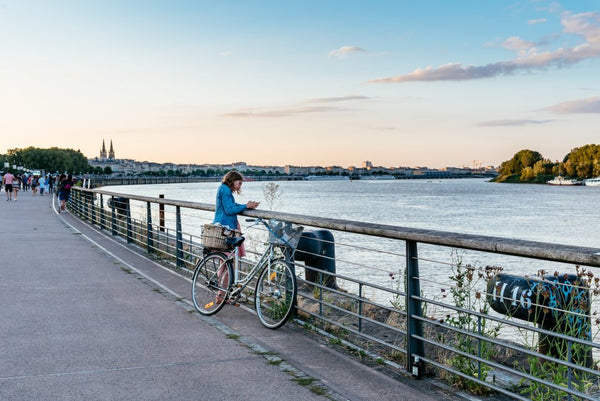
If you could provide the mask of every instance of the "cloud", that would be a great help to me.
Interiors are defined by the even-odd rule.
[[[544,109],[557,114],[565,114],[588,113],[600,113],[600,97],[592,97],[588,98],[564,102]]]
[[[512,126],[538,125],[542,124],[546,124],[555,121],[553,120],[534,120],[524,119],[516,120],[507,119],[503,120],[493,120],[489,121],[481,122],[476,125],[480,126],[489,127]]]
[[[339,97],[321,98],[310,99],[305,102],[312,103],[327,103],[340,102],[356,100],[366,100],[370,99],[370,97],[358,95],[350,95],[348,96]]]
[[[534,25],[542,23],[546,23],[547,21],[547,19],[545,18],[540,18],[538,19],[528,20],[528,24],[530,25]]]
[[[580,36],[583,40],[581,44],[570,48],[560,48],[553,51],[538,52],[533,42],[529,42],[516,37],[512,37],[503,42],[503,47],[519,52],[519,57],[513,60],[503,61],[477,66],[458,63],[449,63],[435,68],[430,66],[423,69],[417,69],[408,74],[385,78],[373,79],[368,83],[392,83],[440,81],[461,81],[511,75],[520,72],[528,72],[547,69],[549,67],[562,68],[567,67],[585,60],[600,57],[600,13],[596,12],[574,14],[564,13],[561,21],[564,33]]]
[[[231,56],[233,53],[230,51],[224,51],[219,53],[219,56],[226,57]]]
[[[300,114],[315,113],[347,111],[343,108],[333,107],[297,107],[299,108],[280,109],[276,110],[258,111],[244,111],[221,114],[226,117],[255,117],[276,118],[290,116]]]
[[[366,52],[366,50],[359,47],[353,46],[342,46],[341,48],[331,51],[328,55],[329,58],[343,58],[347,56],[352,53],[357,53]]]

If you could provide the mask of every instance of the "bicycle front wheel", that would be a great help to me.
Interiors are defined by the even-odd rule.
[[[226,256],[221,253],[211,253],[199,261],[195,269],[192,280],[192,297],[194,305],[197,311],[204,315],[211,315],[216,313],[224,306],[228,291],[233,279],[233,269]]]
[[[259,275],[256,287],[255,296],[255,305],[258,317],[262,324],[269,329],[276,329],[282,326],[288,319],[295,305],[297,291],[296,278],[293,270],[290,265],[280,258],[273,261],[262,269]]]

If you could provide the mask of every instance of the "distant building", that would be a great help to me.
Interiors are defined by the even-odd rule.
[[[102,143],[102,147],[100,151],[100,160],[103,161],[114,161],[115,159],[115,154],[112,141],[111,139],[110,144],[110,148],[107,156],[107,153],[105,145],[105,141],[103,139]]]

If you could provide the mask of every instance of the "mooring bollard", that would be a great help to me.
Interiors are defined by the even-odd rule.
[[[591,340],[591,316],[590,291],[576,275],[548,275],[539,280],[499,273],[488,282],[487,295],[487,301],[496,312],[520,319],[536,323],[541,328],[559,334],[580,339]],[[549,335],[539,334],[538,352],[560,359],[567,359],[568,340]],[[592,351],[590,347],[575,344],[572,354],[571,361],[587,367],[593,367]]]
[[[328,288],[337,289],[335,274],[336,273],[335,258],[335,247],[333,234],[327,230],[315,230],[313,231],[303,231],[294,256],[295,260],[304,261],[307,266],[315,269],[305,269],[305,277],[307,281],[324,285]]]

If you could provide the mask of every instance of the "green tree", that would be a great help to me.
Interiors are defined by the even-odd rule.
[[[543,159],[542,155],[538,152],[526,149],[518,152],[509,160],[502,163],[499,170],[499,174],[506,176],[515,175],[515,174],[519,175],[522,173],[523,169],[528,167],[533,168],[534,164],[539,161]]]
[[[113,172],[112,168],[109,166],[105,166],[103,170],[103,173],[106,175],[111,175]]]
[[[582,179],[589,178],[600,175],[600,149],[600,145],[589,144],[581,147],[572,149],[570,153],[566,156],[560,167],[561,171],[572,177],[576,177]]]
[[[49,172],[64,171],[79,173],[89,171],[89,167],[87,159],[80,151],[71,149],[60,149],[55,147],[47,149],[42,149],[33,147],[29,147],[24,149],[17,148],[8,150],[7,158],[10,163],[33,169],[42,169]]]

